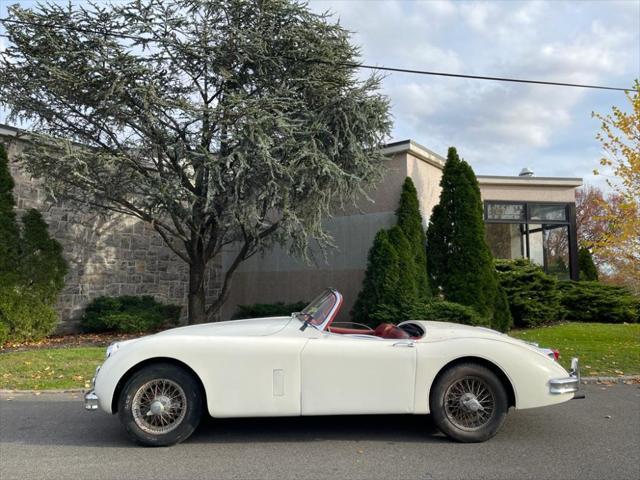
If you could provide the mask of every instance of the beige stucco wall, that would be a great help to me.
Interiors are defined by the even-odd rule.
[[[334,216],[325,222],[325,228],[334,238],[336,248],[326,252],[326,257],[317,249],[311,248],[312,259],[310,263],[294,258],[282,247],[277,246],[262,255],[255,256],[242,264],[235,275],[230,296],[223,308],[220,318],[229,319],[239,304],[268,303],[277,301],[290,302],[310,300],[326,287],[335,287],[344,295],[344,304],[338,321],[346,321],[362,285],[367,262],[367,255],[376,234],[381,229],[390,227],[396,223],[395,215],[404,181],[407,176],[411,177],[417,189],[425,226],[433,207],[438,201],[440,190],[439,183],[442,173],[440,168],[409,153],[395,153],[389,160],[384,179],[378,186],[370,191],[367,198],[361,198],[357,204],[336,212]],[[231,255],[226,255],[227,262]]]
[[[532,183],[528,185],[511,185],[483,184],[481,180],[480,185],[481,196],[483,200],[522,201],[561,202],[575,202],[575,186],[564,186],[544,185]]]

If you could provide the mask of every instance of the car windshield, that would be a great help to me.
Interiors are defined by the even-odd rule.
[[[316,327],[321,327],[331,319],[330,316],[334,318],[339,302],[339,294],[338,294],[332,290],[326,290],[303,309],[297,316],[301,321],[305,321]]]

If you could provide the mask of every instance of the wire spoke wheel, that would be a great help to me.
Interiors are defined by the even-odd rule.
[[[182,387],[172,380],[161,378],[148,381],[138,388],[134,395],[131,406],[132,415],[137,426],[145,432],[154,435],[160,435],[168,433],[180,426],[185,417],[187,410],[187,397]]]
[[[473,376],[465,376],[454,381],[447,389],[444,396],[444,406],[445,414],[449,421],[458,428],[465,431],[473,431],[478,430],[485,426],[493,417],[495,410],[496,402],[493,391],[483,379]]]

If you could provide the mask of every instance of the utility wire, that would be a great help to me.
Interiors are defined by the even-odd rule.
[[[598,85],[561,82],[502,77],[485,76],[411,69],[371,65],[359,63],[341,62],[335,62],[317,59],[296,59],[299,61],[310,63],[317,63],[332,66],[336,66],[402,73],[459,78],[492,81],[567,87],[629,92],[633,89]],[[94,34],[151,43],[159,40],[142,37],[110,32],[106,32],[70,26],[45,24],[45,23],[21,21],[5,18],[0,18],[0,22],[31,26],[35,26]],[[10,38],[8,35],[0,34],[0,37]]]

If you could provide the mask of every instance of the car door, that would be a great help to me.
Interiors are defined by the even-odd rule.
[[[308,341],[301,353],[301,410],[303,415],[350,414],[413,413],[416,363],[416,350],[412,340],[382,339],[377,337],[361,335],[345,335],[325,333]]]

